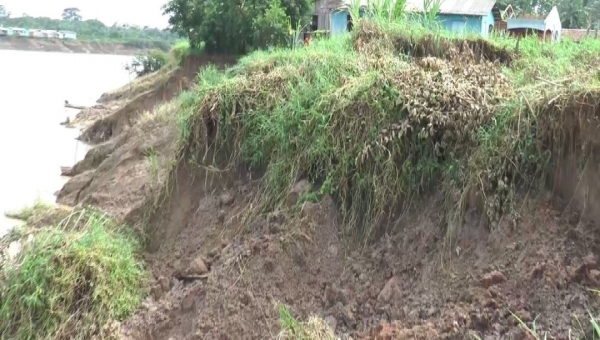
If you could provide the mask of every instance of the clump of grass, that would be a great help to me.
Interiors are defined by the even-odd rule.
[[[571,329],[568,336],[570,339],[586,340],[588,339],[586,335],[591,333],[593,339],[600,338],[600,326],[595,318],[592,314],[588,312],[591,331],[586,331],[581,324],[578,319],[576,320],[579,325],[579,329],[575,332],[580,334],[578,335],[572,334]],[[535,319],[531,323],[531,327],[526,324],[519,316],[512,312],[510,312],[512,316],[518,323],[520,327],[536,340],[544,340],[549,338],[548,332],[543,332],[538,329]]]
[[[199,55],[204,53],[204,47],[203,43],[199,48],[192,48],[188,40],[180,40],[172,47],[171,52],[172,59],[175,64],[181,66],[185,62],[186,58],[192,55]]]
[[[47,215],[54,210],[53,206],[39,199],[38,199],[30,206],[26,206],[17,211],[7,212],[4,214],[9,218],[15,219],[30,223],[33,223],[33,221],[41,216]]]
[[[148,162],[151,178],[151,186],[153,189],[155,183],[158,181],[159,165],[158,155],[153,147],[149,147],[145,152],[145,157]]]
[[[284,305],[279,305],[279,310],[281,330],[277,337],[280,340],[337,340],[337,338],[329,326],[325,323],[323,319],[313,316],[306,322],[300,322],[295,318],[294,318],[289,309]]]
[[[2,339],[89,339],[96,335],[105,338],[111,335],[102,333],[103,327],[108,321],[125,319],[138,307],[144,294],[145,270],[137,258],[138,242],[109,218],[96,212],[81,210],[70,215],[53,227],[46,227],[36,231],[32,241],[25,243],[21,252],[15,260],[2,269],[0,280],[0,333]]]

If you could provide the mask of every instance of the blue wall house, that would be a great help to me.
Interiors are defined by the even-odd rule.
[[[318,0],[315,4],[315,8],[313,13],[312,28],[313,31],[320,30],[327,31],[331,34],[340,34],[349,31],[351,27],[351,17],[348,9],[353,0]],[[361,16],[366,6],[367,0],[356,0],[361,2]]]
[[[436,19],[444,29],[455,32],[460,33],[476,34],[481,36],[487,38],[492,30],[495,22],[499,18],[495,18],[493,10],[496,8],[496,0],[442,0],[439,12]],[[326,30],[333,34],[338,34],[348,31],[350,18],[347,8],[349,7],[352,0],[318,0],[315,5],[315,10],[313,14],[313,30]],[[406,5],[406,11],[414,13],[424,13],[424,0],[407,0]],[[367,0],[360,0],[363,11],[367,5]]]
[[[444,29],[453,32],[467,34],[475,34],[487,38],[494,27],[495,21],[499,18],[495,18],[494,11],[496,4],[496,0],[442,0],[438,14],[436,19]],[[407,12],[420,13],[424,12],[424,0],[408,0],[406,7]]]

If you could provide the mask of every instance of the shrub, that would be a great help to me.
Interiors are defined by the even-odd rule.
[[[138,76],[143,76],[157,71],[163,68],[169,63],[170,59],[168,54],[159,50],[153,50],[144,54],[140,54],[136,56],[132,63],[126,66],[126,69],[134,71]]]
[[[79,211],[71,215],[56,227],[46,227],[37,232],[33,240],[25,244],[21,253],[15,261],[8,262],[0,277],[0,339],[89,339],[94,336],[107,337],[102,328],[111,320],[124,320],[138,307],[142,300],[145,271],[136,257],[138,245],[134,238],[124,235],[110,219],[98,214]]]
[[[254,19],[253,26],[255,42],[256,46],[277,47],[281,47],[286,45],[289,39],[290,25],[289,19],[286,14],[279,1],[280,0],[272,0],[269,5],[269,8]]]

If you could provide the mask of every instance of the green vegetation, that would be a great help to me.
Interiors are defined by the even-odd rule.
[[[281,327],[281,331],[278,336],[278,339],[285,340],[333,340],[337,339],[334,333],[328,325],[320,318],[316,317],[312,317],[306,322],[300,322],[293,317],[289,309],[284,305],[278,305],[280,318],[279,316]]]
[[[138,54],[130,64],[126,66],[126,69],[132,70],[139,76],[143,76],[157,71],[168,65],[170,61],[170,58],[168,54],[162,51],[158,50],[151,50],[144,54]]]
[[[152,50],[136,55],[133,61],[125,66],[126,70],[137,75],[139,77],[147,75],[158,71],[166,67],[175,68],[182,65],[190,55],[199,55],[204,53],[203,48],[196,48],[192,49],[188,41],[178,41],[171,49],[169,53],[158,50]]]
[[[109,322],[124,320],[140,305],[143,296],[146,274],[136,255],[138,244],[133,237],[109,218],[94,211],[82,210],[70,212],[37,204],[33,207],[25,209],[20,216],[27,218],[29,225],[15,230],[9,239],[20,239],[24,244],[21,252],[16,259],[7,261],[0,269],[0,337],[4,339],[89,339],[93,337],[108,338],[115,335],[107,326]],[[33,240],[27,240],[27,235],[33,235]]]
[[[390,218],[394,207],[407,206],[422,193],[434,189],[441,190],[447,197],[450,231],[460,223],[467,199],[474,193],[480,193],[493,226],[504,213],[512,212],[512,198],[516,190],[530,190],[542,185],[547,174],[566,153],[581,149],[586,142],[584,136],[572,137],[580,121],[593,118],[598,76],[586,70],[598,63],[599,42],[588,39],[579,44],[568,41],[555,45],[528,38],[519,40],[496,36],[487,41],[475,37],[457,36],[428,24],[429,15],[404,20],[394,7],[395,14],[383,11],[358,22],[352,34],[316,41],[308,48],[259,51],[242,58],[236,67],[226,72],[203,71],[191,106],[182,119],[182,152],[200,164],[217,160],[206,159],[208,146],[216,148],[219,155],[227,155],[230,166],[249,165],[266,171],[262,181],[262,206],[266,211],[281,208],[290,189],[300,177],[315,182],[319,194],[334,194],[338,199],[345,226],[369,239],[373,228]],[[564,119],[574,124],[562,125]]]
[[[207,52],[214,52],[235,55],[242,55],[254,50],[271,46],[280,46],[292,44],[290,31],[295,30],[310,22],[310,15],[315,0],[256,0],[246,1],[242,7],[234,0],[219,1],[181,0],[171,0],[164,7],[165,14],[171,15],[169,21],[174,31],[188,38],[193,48],[204,46]]]
[[[24,15],[20,17],[11,17],[7,9],[0,5],[0,25],[11,27],[21,27],[33,29],[61,30],[72,31],[76,32],[78,40],[88,42],[118,43],[137,48],[154,48],[166,51],[177,41],[178,35],[166,29],[161,29],[128,25],[115,24],[111,26],[107,26],[103,23],[97,20],[81,20],[81,16],[78,9],[74,8],[66,8],[62,15],[62,20],[43,17],[33,17]]]
[[[536,325],[536,320],[533,321],[531,327],[530,327],[520,318],[516,315],[514,313],[510,312],[512,316],[518,323],[520,327],[524,330],[532,337],[536,340],[547,340],[549,335],[545,331],[542,336]],[[576,321],[579,326],[580,330],[583,335],[581,338],[572,338],[575,339],[588,339],[584,334],[591,334],[593,339],[600,338],[600,326],[597,321],[595,317],[589,312],[589,321],[591,329],[591,332],[585,330],[582,325],[580,320],[576,319]]]

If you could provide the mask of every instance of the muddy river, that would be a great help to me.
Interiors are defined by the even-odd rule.
[[[60,176],[60,166],[70,166],[84,157],[88,147],[75,139],[80,131],[73,129],[67,129],[59,124],[68,116],[73,117],[78,111],[64,108],[64,101],[79,105],[93,105],[102,93],[126,84],[129,80],[129,75],[123,66],[132,58],[127,56],[58,53],[0,50],[0,235],[5,233],[18,222],[6,218],[4,214],[34,203],[37,199],[50,203],[55,201],[54,193],[68,180]]]

